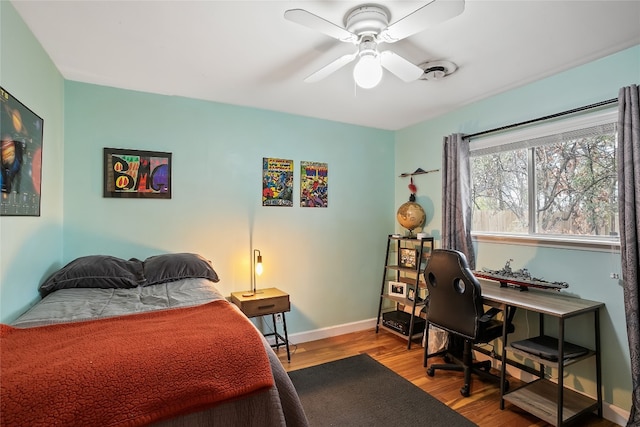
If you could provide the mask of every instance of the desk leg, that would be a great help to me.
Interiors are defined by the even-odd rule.
[[[597,400],[597,411],[598,417],[602,418],[603,405],[602,394],[602,379],[601,356],[600,333],[599,308],[594,311],[595,343],[596,372]]]
[[[563,402],[564,386],[563,382],[564,378],[564,319],[559,317],[558,334],[558,379],[557,402],[557,422],[556,426],[561,427],[564,425],[563,420]]]
[[[503,328],[502,339],[501,362],[500,387],[500,409],[503,410],[505,406],[504,397],[505,392],[506,372],[507,357],[506,354],[507,339],[508,323],[512,319],[515,312],[515,307],[505,306],[504,311]]]
[[[542,313],[538,313],[539,325],[539,334],[540,336],[545,335],[544,319],[544,315]],[[545,367],[543,364],[539,364],[539,372],[538,376],[542,379],[545,378]]]

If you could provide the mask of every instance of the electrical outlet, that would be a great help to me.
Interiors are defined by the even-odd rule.
[[[620,278],[618,273],[612,273],[614,272],[610,273],[610,278],[616,280]]]
[[[282,315],[283,314],[279,313],[277,314],[276,315],[276,322],[278,323],[282,323]]]

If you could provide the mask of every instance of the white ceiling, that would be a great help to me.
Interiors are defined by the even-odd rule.
[[[384,129],[397,130],[443,114],[473,102],[594,60],[640,43],[640,1],[583,1],[467,0],[464,12],[457,17],[391,45],[383,45],[416,64],[434,60],[452,61],[459,67],[455,73],[436,81],[421,80],[405,83],[386,71],[380,86],[370,90],[356,89],[351,74],[353,63],[317,83],[304,83],[305,77],[342,55],[354,51],[356,47],[282,18],[286,9],[302,8],[343,27],[346,12],[365,2],[343,1],[103,1],[11,0],[14,6],[66,79],[139,91],[187,97],[272,110]],[[380,1],[391,13],[391,24],[424,5],[427,1]]]

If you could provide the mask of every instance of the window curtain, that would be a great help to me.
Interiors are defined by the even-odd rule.
[[[453,134],[443,138],[443,178],[442,199],[443,213],[442,236],[442,249],[455,249],[465,254],[469,266],[473,271],[475,268],[475,255],[471,238],[471,185],[469,151],[469,144],[463,140],[463,134]]]
[[[639,102],[640,94],[638,85],[620,88],[618,102],[618,156],[617,161],[618,175],[619,211],[622,277],[626,320],[631,363],[632,385],[632,406],[627,426],[640,426],[640,304],[639,300],[640,280],[638,273],[638,269],[640,262],[640,106]]]

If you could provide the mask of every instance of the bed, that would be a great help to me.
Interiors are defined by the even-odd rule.
[[[308,426],[307,419],[290,379],[270,345],[249,320],[216,289],[218,277],[210,262],[198,254],[181,253],[126,260],[110,256],[94,255],[76,259],[50,276],[39,288],[42,299],[10,325],[0,324],[0,366],[2,377],[0,384],[0,425],[57,426],[130,426],[147,425],[164,426]]]

